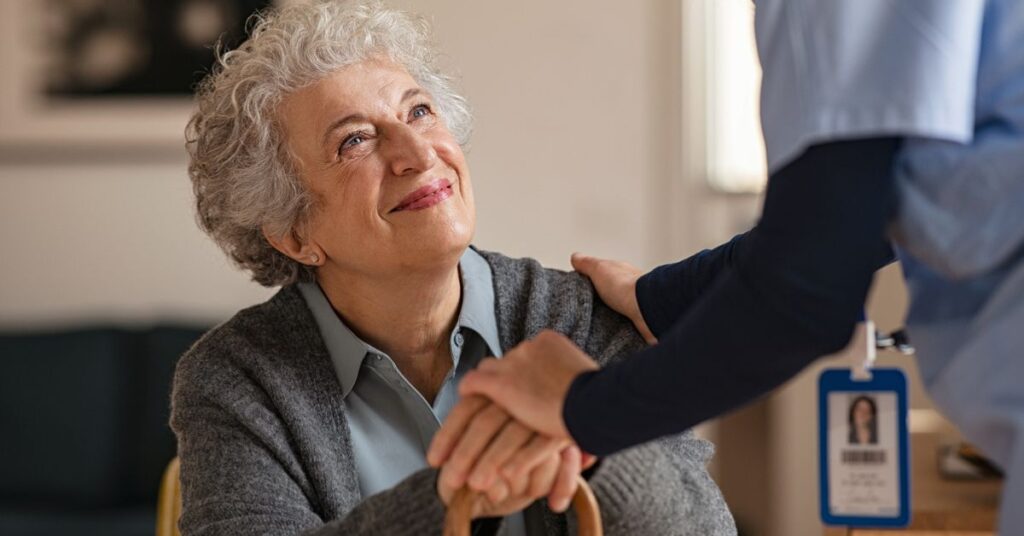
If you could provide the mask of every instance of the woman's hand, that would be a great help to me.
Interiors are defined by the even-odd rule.
[[[504,410],[482,397],[472,396],[464,398],[452,411],[448,418],[468,423],[457,444],[452,440],[435,442],[428,454],[428,461],[435,467],[443,463],[437,484],[439,495],[447,505],[455,492],[465,484],[480,493],[472,511],[473,517],[498,516],[520,511],[539,498],[547,496],[552,511],[561,512],[567,508],[576,490],[576,477],[582,469],[584,458],[577,447],[535,433],[510,417]],[[524,469],[515,472],[502,470],[505,463],[513,459],[521,461]],[[588,458],[588,465],[594,462]]]
[[[579,450],[575,447],[569,446],[560,453],[550,454],[525,475],[496,479],[490,486],[483,489],[475,489],[478,493],[471,509],[471,518],[504,516],[523,510],[535,501],[547,495],[551,511],[562,512],[566,510],[577,488],[577,476],[581,470],[581,460]],[[437,485],[438,495],[446,505],[450,503],[456,491],[461,488],[448,485],[443,467]]]
[[[588,277],[592,282],[598,294],[607,305],[620,314],[630,319],[638,331],[648,344],[655,344],[657,340],[648,327],[640,311],[636,296],[636,282],[644,273],[626,262],[596,258],[577,253],[571,255],[571,263],[576,271]]]

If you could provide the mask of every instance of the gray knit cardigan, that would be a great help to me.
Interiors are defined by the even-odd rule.
[[[265,303],[244,310],[203,337],[178,363],[173,387],[171,425],[178,439],[183,497],[182,534],[187,535],[424,535],[440,533],[445,509],[436,494],[436,469],[419,470],[389,490],[365,498],[360,494],[342,392],[315,321],[296,287],[285,287]],[[636,447],[605,458],[590,480],[599,502],[607,535],[678,535],[736,534],[733,519],[705,466],[713,451],[711,444],[688,433]],[[500,341],[505,351],[547,327],[562,332],[602,364],[625,357],[644,345],[628,321],[598,301],[588,280],[576,274],[542,268],[537,262],[481,252],[492,268]],[[569,534],[573,516],[556,515],[545,509],[545,523],[549,536]]]

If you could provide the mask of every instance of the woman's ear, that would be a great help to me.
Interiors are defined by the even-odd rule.
[[[294,230],[281,235],[271,234],[265,226],[261,230],[265,238],[276,250],[300,263],[311,266],[318,266],[322,265],[325,259],[319,247],[312,243],[301,238]]]

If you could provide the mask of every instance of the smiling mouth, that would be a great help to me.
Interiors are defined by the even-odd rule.
[[[453,188],[451,183],[446,179],[437,179],[424,186],[417,189],[403,198],[399,205],[392,209],[390,213],[405,211],[412,211],[425,209],[438,204],[453,195]]]

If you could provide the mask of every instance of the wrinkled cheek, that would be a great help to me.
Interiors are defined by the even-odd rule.
[[[331,231],[334,235],[333,242],[338,255],[351,257],[354,252],[366,251],[380,243],[379,235],[382,231],[380,223],[366,216],[356,218],[337,218],[333,223]]]

